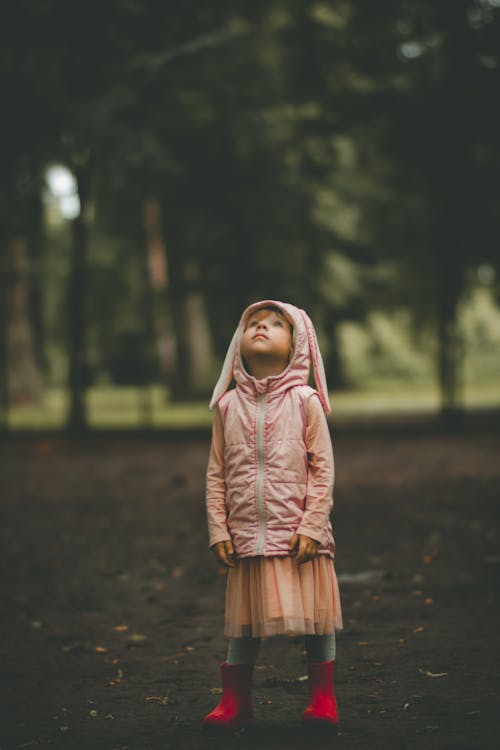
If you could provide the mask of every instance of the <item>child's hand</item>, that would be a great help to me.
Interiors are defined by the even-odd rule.
[[[235,567],[234,554],[234,550],[231,540],[227,540],[222,542],[217,543],[211,547],[217,561],[221,564],[226,567]]]
[[[314,559],[317,557],[320,543],[313,539],[307,536],[298,534],[296,533],[292,536],[289,547],[291,556],[296,556],[296,563],[301,564]]]

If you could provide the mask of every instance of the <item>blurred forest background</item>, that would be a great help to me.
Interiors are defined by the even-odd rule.
[[[75,3],[59,0],[21,0],[11,4],[0,26],[0,81],[3,113],[0,126],[0,421],[2,428],[194,425],[210,423],[206,400],[244,305],[261,298],[282,299],[306,308],[317,326],[332,394],[333,414],[428,409],[449,419],[469,408],[500,407],[500,0],[338,0],[233,0],[91,0]]]

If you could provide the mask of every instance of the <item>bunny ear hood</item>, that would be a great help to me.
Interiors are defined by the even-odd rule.
[[[244,311],[229,346],[220,375],[213,392],[209,407],[211,410],[228,389],[233,379],[245,390],[250,387],[254,393],[258,389],[257,385],[265,381],[272,390],[287,390],[291,387],[308,383],[310,368],[312,362],[316,386],[324,412],[327,416],[331,411],[324,367],[313,323],[305,311],[291,304],[273,300],[266,300],[249,305]],[[288,367],[279,375],[271,376],[263,381],[258,381],[246,371],[240,353],[240,341],[248,316],[257,309],[269,306],[278,307],[293,325],[293,338],[294,350]]]

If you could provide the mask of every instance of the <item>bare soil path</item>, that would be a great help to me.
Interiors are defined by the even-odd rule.
[[[2,717],[0,728],[0,750],[63,748],[90,750],[144,750],[179,749],[340,747],[346,750],[435,748],[452,750],[490,750],[498,745],[500,702],[498,667],[500,620],[500,432],[476,430],[466,435],[340,432],[334,435],[337,472],[334,523],[345,627],[337,642],[337,691],[342,724],[338,738],[312,737],[300,729],[300,716],[306,702],[305,661],[302,638],[277,638],[264,641],[255,673],[256,729],[216,739],[201,731],[201,717],[218,702],[219,671],[226,644],[222,632],[225,579],[208,553],[203,494],[208,438],[185,439],[91,436],[79,440],[59,437],[2,438],[0,488],[1,579],[0,618]]]

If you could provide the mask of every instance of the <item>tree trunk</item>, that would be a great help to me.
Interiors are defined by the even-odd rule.
[[[173,385],[173,398],[178,399],[206,396],[210,393],[214,374],[214,358],[213,343],[205,308],[205,301],[202,289],[199,261],[194,258],[183,262],[178,272],[180,276],[179,282],[174,284],[175,292],[172,296],[177,356],[177,370]]]
[[[8,297],[13,283],[12,274],[12,270],[7,260],[7,253],[4,248],[0,260],[0,427],[4,429],[8,429],[8,415],[9,409],[8,386],[8,357],[7,334]]]
[[[18,236],[11,240],[7,248],[7,269],[6,280],[9,285],[7,289],[2,290],[5,294],[2,313],[4,329],[4,355],[5,361],[3,378],[6,395],[6,405],[30,403],[40,399],[42,391],[42,383],[37,360],[29,307],[29,266],[25,239]]]
[[[204,297],[200,289],[190,289],[183,300],[183,313],[186,323],[188,368],[187,377],[188,391],[194,395],[208,395],[212,385],[211,380],[213,373],[213,350],[211,334],[206,313]]]
[[[80,214],[72,221],[72,236],[71,259],[68,288],[68,342],[69,376],[70,406],[66,426],[70,431],[81,431],[86,429],[87,423],[85,398],[86,380],[86,358],[85,343],[86,315],[85,308],[87,284],[86,271],[86,260],[88,237],[88,229],[86,223],[86,213],[88,193],[88,169],[83,167],[74,171],[76,177],[80,202]]]
[[[28,245],[30,276],[29,293],[29,308],[34,338],[35,352],[40,371],[46,374],[48,367],[45,343],[45,331],[43,313],[43,276],[41,270],[44,247],[44,225],[43,206],[41,197],[43,181],[42,171],[40,167],[36,173],[35,183],[27,205],[29,227],[28,231]]]
[[[334,310],[330,309],[326,314],[325,319],[325,330],[327,337],[327,345],[325,361],[325,367],[328,385],[333,390],[345,390],[349,385],[344,369],[340,352],[338,332],[338,320]]]
[[[464,106],[464,101],[474,102],[476,56],[472,30],[467,18],[469,3],[465,0],[448,0],[436,6],[436,17],[443,41],[441,66],[433,75],[438,77],[434,100],[438,106],[431,112],[435,120],[432,124],[435,142],[430,175],[430,187],[436,248],[438,357],[437,367],[441,398],[441,417],[446,422],[455,421],[463,411],[463,372],[464,346],[457,313],[465,282],[465,271],[470,253],[468,245],[473,242],[475,217],[470,199],[474,183],[473,152],[476,126],[475,113]]]
[[[440,257],[441,267],[439,277],[438,302],[438,376],[441,402],[440,406],[442,419],[446,422],[456,421],[463,409],[463,375],[464,353],[463,339],[457,317],[457,310],[462,290],[457,269],[450,262],[446,263],[447,253]]]
[[[151,291],[152,301],[152,323],[160,369],[162,375],[166,383],[171,383],[175,376],[176,366],[176,352],[175,339],[172,329],[172,322],[169,272],[164,237],[161,204],[156,197],[150,196],[143,203],[143,220],[146,245],[149,287]]]

